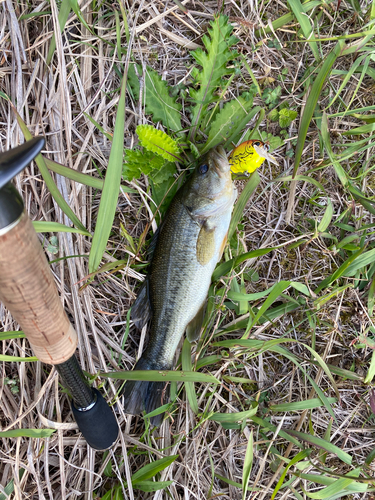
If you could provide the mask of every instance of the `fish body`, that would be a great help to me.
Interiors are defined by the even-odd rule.
[[[214,269],[224,250],[234,202],[237,194],[231,179],[230,167],[223,148],[212,149],[173,199],[160,229],[147,280],[144,287],[132,309],[132,317],[137,326],[142,326],[141,316],[148,317],[150,312],[152,318],[148,345],[135,367],[136,370],[164,370],[173,368],[174,355],[185,331],[190,327],[193,337],[195,332],[192,326],[203,310]],[[137,414],[143,411],[150,412],[167,402],[168,397],[165,392],[165,382],[128,381],[125,385],[123,400],[125,413]],[[159,424],[162,417],[152,419],[153,424]]]
[[[272,163],[277,165],[277,161],[273,156],[269,154],[269,144],[258,140],[250,140],[242,143],[232,150],[229,156],[229,162],[231,166],[231,171],[234,173],[245,173],[243,172],[251,173],[261,166],[263,162],[267,159]]]

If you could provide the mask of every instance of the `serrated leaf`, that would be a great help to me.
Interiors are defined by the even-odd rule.
[[[176,98],[171,97],[169,93],[170,88],[165,81],[163,81],[157,72],[147,66],[144,77],[144,89],[142,97],[144,101],[145,109],[147,114],[152,114],[154,123],[160,121],[167,129],[177,132],[182,129],[180,113],[182,106],[176,102]],[[139,82],[135,71],[142,76],[142,71],[140,65],[130,65],[128,73],[129,83],[133,91],[135,97],[138,101],[140,96]]]
[[[201,152],[202,155],[217,145],[225,141],[237,130],[239,122],[241,122],[241,128],[243,128],[251,118],[251,109],[253,105],[253,99],[246,99],[241,96],[238,98],[226,103],[221,110],[217,113],[209,131],[208,139],[204,147]],[[245,120],[244,125],[242,122]]]
[[[298,113],[296,111],[285,108],[284,108],[280,110],[279,115],[279,124],[281,128],[285,128],[289,126],[293,120],[297,117]]]
[[[139,178],[142,173],[146,175],[150,174],[154,169],[158,170],[162,168],[165,163],[165,159],[161,157],[150,151],[146,151],[142,152],[134,149],[135,150],[125,150],[125,163],[123,166],[123,170],[122,174],[124,178],[130,181],[134,178]]]
[[[230,47],[234,45],[237,41],[236,37],[230,35],[233,29],[232,25],[228,23],[227,16],[220,15],[211,22],[208,31],[209,36],[205,35],[202,40],[206,50],[198,49],[191,53],[202,69],[195,68],[192,75],[195,80],[195,84],[199,89],[190,89],[190,95],[192,103],[191,112],[191,119],[192,127],[190,133],[190,139],[194,139],[197,128],[202,121],[208,106],[217,100],[215,93],[222,83],[224,77],[234,73],[235,68],[227,68],[229,62],[235,58],[238,53],[230,51]]]
[[[180,149],[177,142],[161,130],[158,130],[151,125],[138,125],[136,131],[142,146],[169,161],[173,161],[179,159]]]
[[[279,116],[279,112],[276,108],[274,109],[273,109],[269,112],[268,117],[271,121],[275,122],[278,121]]]
[[[171,162],[164,162],[162,166],[159,170],[154,170],[150,173],[149,177],[152,179],[155,184],[161,185],[167,182],[177,171],[175,164]]]

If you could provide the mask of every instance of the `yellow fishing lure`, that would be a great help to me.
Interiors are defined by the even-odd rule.
[[[269,144],[258,140],[250,140],[242,143],[232,150],[228,158],[231,168],[232,173],[243,173],[247,174],[251,173],[261,166],[265,159],[267,159],[272,163],[278,165],[276,160],[269,152]]]

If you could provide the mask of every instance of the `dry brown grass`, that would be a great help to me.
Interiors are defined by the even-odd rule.
[[[241,490],[215,477],[212,485],[212,471],[240,484],[249,430],[254,430],[255,451],[247,498],[269,499],[280,475],[274,444],[282,455],[292,457],[298,451],[274,432],[266,432],[249,421],[243,430],[224,430],[220,424],[207,420],[196,427],[198,420],[189,407],[184,391],[180,392],[175,414],[158,429],[145,432],[143,419],[117,412],[121,433],[118,443],[106,456],[89,448],[77,432],[67,396],[61,391],[56,371],[39,363],[1,363],[0,429],[53,427],[58,431],[49,439],[3,439],[0,450],[0,497],[9,481],[14,480],[13,499],[97,499],[121,480],[130,485],[122,490],[125,499],[202,499],[209,498],[241,499]],[[105,175],[111,143],[85,115],[92,117],[106,132],[113,133],[120,86],[118,53],[112,48],[116,43],[115,9],[121,13],[117,3],[103,2],[93,14],[91,1],[81,3],[82,14],[90,26],[95,18],[95,37],[71,14],[62,36],[56,28],[58,7],[55,0],[28,3],[3,1],[0,6],[0,90],[9,96],[33,135],[45,135],[47,157],[82,172]],[[185,1],[190,11],[186,16],[172,1],[158,2],[143,1],[125,2],[131,45],[127,44],[125,26],[121,20],[121,46],[131,51],[138,62],[152,66],[172,85],[185,81],[192,60],[187,49],[199,47],[208,22],[221,9],[232,19],[239,41],[238,50],[245,55],[255,75],[265,88],[272,84],[270,77],[283,87],[281,99],[290,99],[300,114],[305,101],[301,76],[314,59],[307,45],[295,43],[295,22],[269,36],[280,41],[282,49],[270,47],[253,31],[288,11],[283,2],[224,1]],[[65,308],[79,335],[79,360],[87,373],[132,369],[143,342],[132,323],[125,346],[126,316],[144,272],[133,267],[131,249],[121,234],[120,223],[137,240],[150,220],[146,178],[131,184],[140,194],[121,194],[105,261],[128,258],[128,266],[114,274],[99,274],[92,284],[80,291],[79,287],[86,278],[90,240],[78,234],[58,233],[59,252],[48,259],[71,256],[51,266]],[[210,368],[211,373],[250,378],[249,386],[223,385],[216,390],[196,384],[201,411],[241,411],[249,397],[260,400],[260,415],[283,429],[294,428],[323,437],[331,418],[324,406],[311,411],[278,414],[269,411],[268,404],[304,400],[316,396],[311,384],[291,362],[268,350],[255,358],[239,350]],[[307,219],[320,220],[324,211],[308,201],[317,192],[310,183],[271,183],[272,179],[292,171],[293,159],[285,155],[298,133],[298,121],[289,126],[287,143],[276,152],[281,167],[262,167],[261,184],[245,210],[238,241],[247,250],[290,243],[302,236],[309,241],[315,231]],[[316,315],[316,329],[306,321],[305,314],[296,312],[254,329],[251,337],[266,340],[288,337],[312,345],[325,361],[365,376],[372,350],[357,349],[350,344],[373,323],[367,314],[367,300],[357,291],[349,289],[333,298]],[[287,245],[240,268],[247,273],[249,266],[259,274],[259,281],[246,283],[247,293],[262,291],[282,279],[309,283],[312,288],[339,266],[337,257],[324,240],[316,238],[291,250]],[[361,381],[337,379],[342,402],[333,406],[337,421],[332,424],[331,442],[354,456],[356,464],[361,464],[375,445],[374,423],[368,401],[368,387]],[[69,223],[46,188],[37,167],[33,164],[15,180],[31,219]],[[100,192],[55,174],[56,185],[84,225],[93,233],[100,199]],[[144,493],[131,487],[131,475],[151,460],[178,453],[179,458],[159,476],[161,481],[174,480],[168,491]],[[327,5],[321,9],[321,36],[360,31],[361,22],[354,16],[346,16]],[[24,140],[8,102],[0,98],[0,139],[3,152]],[[329,166],[315,175],[323,183],[338,215],[348,206],[349,199]],[[136,144],[135,125],[146,122],[143,108],[127,98],[125,141],[126,148]],[[310,367],[310,354],[297,343],[287,347],[306,360],[303,364],[327,396],[335,396],[329,380],[319,367]],[[311,126],[299,172],[320,164],[321,157],[316,126]],[[1,354],[25,356],[33,355],[26,339],[3,341]],[[303,488],[313,489],[307,482],[296,477],[290,486],[278,492],[277,499],[304,498]],[[373,104],[373,83],[367,76],[352,106],[358,107]],[[235,96],[252,84],[246,72],[234,80],[228,92]],[[0,331],[18,330],[9,313],[0,305]],[[114,401],[119,383],[103,379],[102,392],[108,401]],[[352,470],[330,454],[325,464],[339,474]],[[332,130],[359,125],[353,117],[331,120]],[[343,80],[332,75],[328,94],[320,101],[323,107]],[[357,204],[354,211],[363,223],[373,223],[373,216]],[[45,65],[52,34],[57,42],[52,64]],[[374,183],[370,176],[366,187],[368,196],[374,195]],[[22,19],[23,14],[50,11],[39,17]],[[335,67],[346,70],[350,61],[346,58]],[[221,349],[208,346],[206,354],[220,354]],[[354,88],[348,88],[343,100],[349,103]],[[278,125],[269,124],[269,133],[279,134]],[[277,80],[286,66],[290,70],[283,81]],[[325,42],[323,51],[327,54],[335,42]],[[371,498],[358,492],[347,498]],[[40,236],[47,253],[48,236]],[[225,321],[237,320],[235,313],[229,313]],[[13,392],[9,381],[15,381],[18,392]],[[227,338],[239,338],[239,332],[229,333]],[[242,365],[233,363],[235,353]],[[360,2],[362,10],[366,12],[366,2]]]

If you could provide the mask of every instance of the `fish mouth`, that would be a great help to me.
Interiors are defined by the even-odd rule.
[[[216,172],[217,172],[220,177],[221,177],[229,171],[230,171],[230,165],[228,161],[226,153],[223,147],[224,146],[218,146],[212,150],[211,153],[211,159]]]

